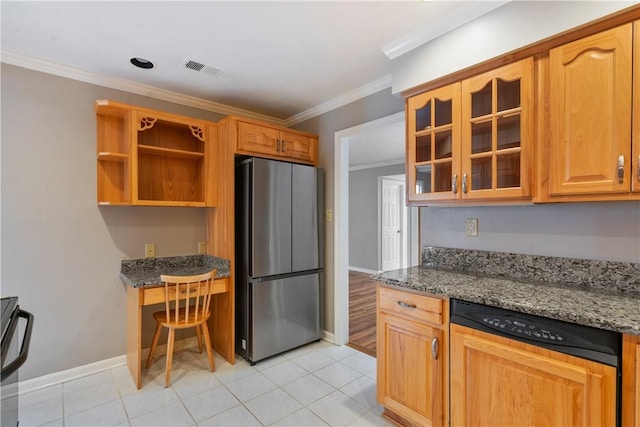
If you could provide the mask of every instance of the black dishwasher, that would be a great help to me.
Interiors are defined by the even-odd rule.
[[[620,333],[509,310],[455,299],[450,299],[450,323],[456,324],[537,346],[615,367],[617,374],[617,385],[616,390],[617,400],[616,417],[619,426],[620,420],[621,372],[621,350],[622,342]]]

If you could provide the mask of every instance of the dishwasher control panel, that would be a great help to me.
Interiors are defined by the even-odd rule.
[[[450,303],[450,322],[507,338],[523,342],[614,366],[620,366],[621,340],[621,334],[611,331],[559,320],[487,305],[470,302],[451,298]]]
[[[512,319],[502,316],[498,317],[488,316],[483,316],[481,321],[491,327],[498,328],[512,334],[517,334],[527,338],[536,338],[540,340],[548,340],[551,342],[561,343],[566,341],[566,337],[559,333],[551,330],[539,327],[534,324],[529,324],[522,319]]]

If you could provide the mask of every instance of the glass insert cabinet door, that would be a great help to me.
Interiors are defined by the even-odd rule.
[[[461,186],[462,198],[510,198],[527,197],[531,195],[530,183],[533,98],[533,58],[523,60],[463,81],[462,86],[462,155]]]
[[[457,178],[459,167],[460,135],[460,83],[457,83],[412,97],[407,100],[407,135],[408,139],[407,154],[408,197],[410,201],[437,200],[447,200],[456,199],[459,192]]]

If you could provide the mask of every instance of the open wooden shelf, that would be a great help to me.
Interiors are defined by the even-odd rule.
[[[98,129],[97,136],[97,196],[99,205],[144,205],[167,206],[205,206],[207,191],[207,167],[208,149],[207,128],[212,124],[205,121],[137,107],[106,100],[98,100],[95,105]]]
[[[203,159],[205,155],[203,152],[197,152],[175,149],[144,145],[138,145],[138,152],[142,153],[160,155],[165,156],[186,158],[197,159]]]

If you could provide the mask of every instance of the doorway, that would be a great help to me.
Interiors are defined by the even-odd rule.
[[[333,339],[336,344],[346,344],[349,339],[349,141],[360,133],[367,132],[395,123],[405,123],[404,111],[383,118],[339,131],[335,133],[334,144],[335,149],[334,168],[335,172],[334,187],[335,202],[334,209],[334,302],[334,335]],[[410,244],[412,248],[408,257],[408,264],[417,263],[418,251]],[[413,234],[417,234],[417,228]]]

